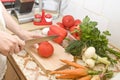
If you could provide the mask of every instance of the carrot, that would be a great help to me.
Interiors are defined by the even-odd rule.
[[[65,70],[53,71],[49,73],[52,74],[62,74],[75,75],[79,77],[84,76],[85,76],[89,73],[87,72],[88,70],[82,68],[78,68],[76,69],[71,70],[67,69]]]
[[[88,76],[84,76],[76,80],[91,80],[92,76],[90,75],[86,75]]]
[[[62,60],[62,59],[60,60],[68,65],[72,66],[76,68],[80,68],[87,69],[87,68],[81,65],[71,61],[66,60]]]
[[[56,79],[75,79],[79,77],[75,75],[63,74],[64,75],[56,76]]]

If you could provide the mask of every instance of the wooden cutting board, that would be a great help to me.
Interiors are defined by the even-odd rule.
[[[73,56],[70,54],[66,53],[64,48],[60,45],[54,42],[50,41],[49,42],[53,45],[54,49],[54,53],[51,57],[47,58],[43,58],[38,55],[37,50],[38,49],[32,48],[28,47],[30,48],[26,48],[26,50],[33,58],[37,64],[41,67],[44,72],[48,73],[48,71],[54,70],[58,70],[66,67],[66,64],[65,64],[59,60],[61,59],[65,59],[71,61],[73,61]]]

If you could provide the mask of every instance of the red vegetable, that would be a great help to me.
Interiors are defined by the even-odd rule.
[[[57,26],[58,25],[63,28],[65,29],[64,25],[60,22],[57,22]]]
[[[59,35],[60,36],[52,40],[55,42],[59,44],[61,44],[63,40],[63,38]],[[51,31],[48,31],[48,35],[55,35],[55,33]]]
[[[74,23],[74,26],[79,26],[77,25],[81,24],[81,20],[77,19],[76,19]]]
[[[38,50],[38,54],[42,57],[47,58],[53,55],[54,49],[55,48],[51,45],[53,44],[51,44],[47,41],[43,42],[42,41],[39,45]]]
[[[72,36],[78,40],[80,40],[80,35],[81,35],[79,26],[72,26],[69,30]]]
[[[64,39],[67,35],[67,31],[64,29],[60,27],[55,25],[52,25],[48,28],[50,28],[48,32],[48,35],[56,35],[60,36],[54,39],[54,40],[56,43],[61,44]]]
[[[69,29],[70,27],[74,25],[74,17],[71,15],[66,15],[62,18],[62,22],[65,27],[65,29]]]

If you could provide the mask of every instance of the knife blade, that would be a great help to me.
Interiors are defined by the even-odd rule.
[[[36,38],[28,40],[25,41],[25,47],[28,47],[34,44],[39,43],[45,41],[54,40],[52,39],[59,37],[57,35],[53,35],[51,36],[44,37],[38,38]]]

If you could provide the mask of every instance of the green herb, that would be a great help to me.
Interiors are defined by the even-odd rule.
[[[114,60],[113,59],[109,57],[107,53],[110,52],[108,53],[113,53],[115,55],[119,58],[120,58],[120,53],[116,51],[115,51],[112,49],[108,47],[108,41],[107,36],[108,36],[112,35],[108,32],[110,31],[105,31],[101,32],[96,26],[97,26],[97,22],[93,21],[92,22],[88,16],[87,16],[82,20],[84,21],[80,24],[80,28],[82,32],[82,35],[80,35],[81,39],[80,40],[76,40],[71,43],[67,46],[65,50],[70,53],[74,56],[82,55],[81,54],[83,49],[86,47],[92,46],[95,47],[96,51],[96,53],[102,57],[106,57],[113,63],[116,61]]]
[[[112,70],[107,70],[105,73],[104,75],[103,73],[103,77],[102,75],[101,80],[107,80],[113,77],[113,73],[114,74]]]
[[[76,40],[74,40],[71,42],[70,43],[65,50],[70,53],[74,56],[80,56],[81,52],[84,47],[84,43],[82,41]]]

